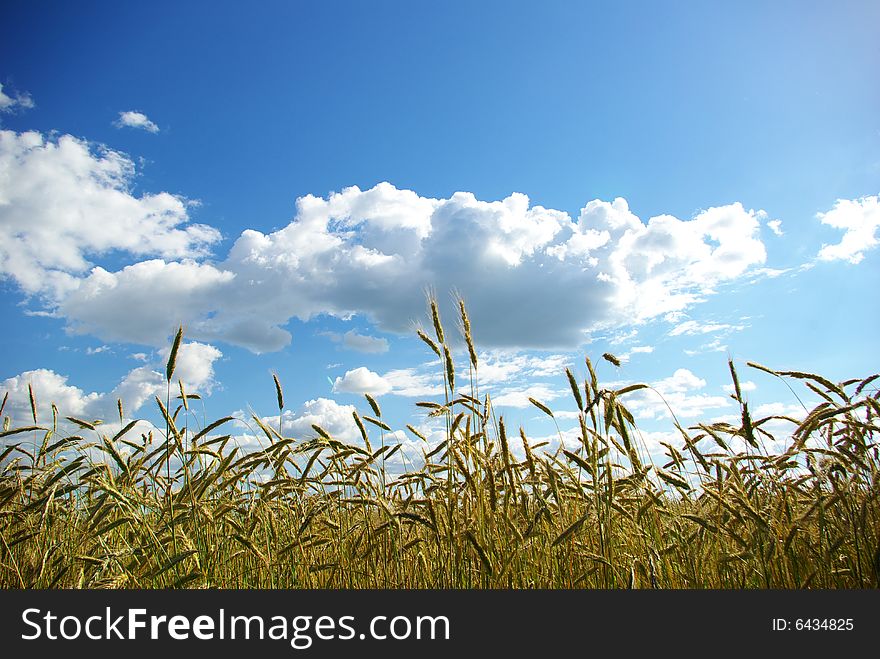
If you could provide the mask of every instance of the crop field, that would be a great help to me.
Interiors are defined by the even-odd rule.
[[[730,370],[740,423],[673,424],[680,439],[665,446],[665,455],[650,454],[627,407],[627,395],[648,385],[603,388],[588,357],[585,382],[566,371],[579,416],[580,437],[553,450],[496,416],[491,393],[475,387],[479,364],[464,303],[456,323],[462,336],[451,339],[432,300],[427,332],[418,334],[442,367],[446,396],[415,405],[445,427],[445,441],[431,445],[402,473],[390,473],[385,462],[401,447],[385,437],[397,427],[370,395],[354,418],[363,441],[345,444],[317,425],[310,436],[289,437],[254,415],[262,450],[242,451],[228,430],[232,416],[201,424],[190,410],[193,398],[175,378],[175,361],[183,330],[177,333],[166,367],[167,395],[154,401],[164,420],[157,432],[139,433],[119,403],[120,430],[109,436],[99,421],[67,417],[53,406],[53,419],[39,418],[32,390],[32,419],[4,419],[0,460],[0,585],[5,588],[635,588],[645,589],[868,588],[878,586],[880,524],[877,375],[835,383],[817,375],[748,365],[808,391],[823,402],[798,418],[783,417],[792,430],[785,438],[773,437],[764,427],[781,417],[754,418],[743,395],[733,361]],[[468,355],[468,371],[456,371],[452,349]],[[285,409],[283,383],[275,377],[278,410]],[[554,418],[553,410],[538,399],[531,402],[543,414]]]

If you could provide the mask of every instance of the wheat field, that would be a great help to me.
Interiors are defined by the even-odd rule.
[[[39,419],[32,391],[30,420],[4,418],[0,461],[0,585],[5,588],[719,588],[870,588],[878,586],[880,526],[877,375],[835,383],[812,373],[777,371],[755,363],[748,366],[807,389],[823,402],[800,417],[753,418],[731,361],[730,370],[740,423],[672,424],[680,439],[666,444],[663,459],[649,453],[627,407],[627,395],[648,385],[602,388],[589,358],[583,383],[565,369],[580,423],[577,445],[563,444],[553,451],[496,415],[490,393],[476,390],[479,363],[465,306],[459,303],[460,343],[446,337],[436,302],[429,300],[429,330],[417,333],[441,366],[445,397],[415,405],[446,428],[444,442],[426,446],[421,460],[402,473],[389,473],[385,462],[401,447],[385,440],[394,426],[370,395],[354,418],[363,442],[345,444],[317,425],[310,437],[289,437],[254,415],[263,449],[245,453],[226,432],[233,417],[198,424],[188,409],[194,398],[173,375],[183,330],[176,334],[166,368],[167,397],[154,400],[165,426],[158,432],[136,434],[132,420],[110,437],[99,422],[67,417],[53,408],[52,420]],[[775,438],[764,427],[780,419],[790,424],[790,436]],[[452,349],[467,353],[468,372],[456,372]],[[284,409],[283,385],[274,377],[279,413]],[[531,404],[555,421],[553,409],[534,399]]]

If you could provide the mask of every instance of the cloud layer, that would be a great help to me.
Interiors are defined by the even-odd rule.
[[[216,264],[155,261],[135,264],[115,273],[97,269],[58,305],[72,326],[109,339],[136,333],[138,341],[163,340],[169,329],[140,318],[136,330],[113,321],[121,305],[138,306],[160,289],[176,308],[187,309],[188,334],[209,340],[225,340],[261,352],[281,349],[291,338],[283,327],[292,316],[305,320],[323,312],[345,318],[361,312],[385,331],[407,332],[424,311],[424,290],[430,286],[441,292],[441,305],[451,321],[452,309],[444,292],[458,290],[468,301],[478,342],[485,346],[574,347],[585,340],[590,330],[642,321],[690,306],[710,293],[714,284],[735,278],[766,258],[759,236],[759,215],[737,204],[708,210],[685,222],[665,215],[645,224],[629,212],[625,201],[588,203],[576,224],[563,212],[529,206],[526,196],[515,194],[500,202],[483,202],[464,192],[445,200],[426,199],[384,183],[364,192],[352,187],[325,200],[309,196],[298,200],[296,218],[285,228],[267,235],[250,229],[241,234],[224,261]]]
[[[177,319],[186,325],[187,335],[203,341],[223,341],[263,353],[280,349],[290,342],[287,321],[329,314],[345,319],[360,313],[385,332],[409,332],[424,313],[424,291],[429,286],[438,292],[447,325],[453,325],[454,311],[448,292],[457,290],[468,302],[477,343],[484,347],[573,348],[589,339],[590,333],[624,327],[686,310],[710,296],[718,285],[752,274],[767,258],[759,233],[767,215],[735,203],[706,209],[686,220],[663,214],[644,221],[632,213],[624,199],[588,201],[575,219],[562,211],[531,205],[526,195],[515,193],[500,201],[483,201],[464,191],[445,199],[426,198],[384,182],[366,191],[353,186],[323,198],[308,195],[297,200],[295,218],[276,232],[243,231],[225,256],[211,258],[210,249],[221,237],[217,229],[189,222],[188,201],[166,193],[133,195],[134,164],[125,156],[67,136],[51,140],[38,133],[1,132],[0,145],[0,272],[62,319],[72,332],[93,334],[103,340],[163,346]],[[819,219],[846,232],[841,245],[823,248],[823,257],[857,260],[876,232],[877,199],[843,202]],[[344,335],[344,346],[363,351],[382,351],[384,341],[352,332]],[[114,270],[95,262],[110,253],[128,255],[129,264]],[[159,299],[165,312],[153,311]],[[849,246],[857,237],[862,249]]]

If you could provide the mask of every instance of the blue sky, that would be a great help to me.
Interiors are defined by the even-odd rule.
[[[30,382],[44,407],[54,400],[77,415],[107,414],[121,395],[131,416],[155,417],[151,406],[170,336],[181,321],[192,344],[180,369],[189,387],[204,394],[208,417],[240,409],[273,414],[272,371],[284,382],[290,432],[308,433],[316,420],[346,436],[351,404],[362,406],[361,390],[375,393],[396,429],[420,420],[412,403],[436,392],[436,369],[411,322],[424,318],[424,286],[434,286],[453,331],[451,292],[457,289],[468,303],[481,356],[481,378],[506,418],[540,436],[552,429],[526,401],[530,394],[558,410],[573,410],[562,369],[567,365],[583,378],[585,353],[597,362],[605,350],[629,359],[620,370],[602,361],[601,376],[608,382],[648,381],[664,393],[685,424],[729,416],[727,358],[819,372],[837,380],[868,375],[879,368],[876,350],[880,160],[879,7],[874,2],[481,3],[428,2],[118,3],[5,2],[0,23],[0,303],[5,321],[0,383],[11,392],[8,413],[22,416]],[[793,396],[763,374],[742,372],[751,398],[768,412],[793,411]],[[647,396],[632,401],[646,434],[669,431],[663,407]]]

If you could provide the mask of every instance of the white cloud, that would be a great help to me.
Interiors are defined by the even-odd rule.
[[[0,130],[0,255],[0,276],[14,279],[26,293],[46,296],[49,306],[62,300],[84,282],[78,278],[92,266],[89,259],[116,250],[135,256],[155,255],[172,259],[201,257],[207,254],[207,247],[221,237],[218,230],[204,225],[188,224],[187,201],[167,193],[132,195],[129,189],[135,174],[133,162],[123,154],[105,149],[94,152],[88,144],[68,135],[49,140],[37,132],[18,133]]]
[[[757,386],[754,382],[750,381],[741,381],[740,384],[740,390],[743,392],[748,392],[756,390]],[[722,389],[729,394],[733,394],[735,392],[735,388],[733,384],[728,384],[722,385]]]
[[[134,414],[146,404],[150,404],[157,395],[164,401],[167,385],[163,374],[156,370],[160,365],[152,366],[141,366],[130,371],[109,394],[100,395],[101,403],[95,415],[98,418],[111,418],[115,409],[116,401],[122,399],[126,415]],[[196,393],[189,389],[187,393]]]
[[[669,336],[690,335],[704,334],[716,332],[725,332],[738,331],[744,329],[745,325],[735,325],[712,322],[700,322],[692,320],[688,320],[679,324],[669,332]]]
[[[797,417],[798,413],[805,416],[806,412],[803,407],[796,405],[777,402],[766,403],[759,405],[751,412],[756,418],[765,416],[778,415],[792,415]]]
[[[526,354],[510,350],[494,350],[480,353],[478,357],[479,367],[477,372],[479,389],[492,391],[496,385],[502,386],[501,393],[508,393],[520,386],[524,389],[536,378],[559,376],[564,378],[564,370],[571,360],[571,356],[558,354]],[[391,386],[390,394],[406,397],[425,397],[440,396],[444,395],[443,368],[437,359],[414,368],[394,369],[383,374],[382,378]],[[469,388],[469,363],[465,352],[458,353],[452,352],[455,363],[457,392],[466,392]]]
[[[753,278],[747,283],[754,284],[765,279],[774,279],[792,271],[791,268],[778,269],[776,268],[763,268],[757,268],[752,271]]]
[[[11,428],[31,425],[33,421],[29,397],[28,385],[32,386],[36,403],[38,424],[47,429],[52,427],[53,421],[52,403],[58,410],[57,424],[60,434],[75,434],[89,438],[90,433],[65,419],[69,416],[90,422],[101,421],[97,428],[100,434],[111,437],[121,430],[123,423],[128,423],[144,403],[123,398],[125,418],[121,424],[118,417],[117,400],[120,386],[108,393],[87,392],[68,382],[68,377],[46,369],[40,369],[25,372],[0,382],[0,394],[10,393],[3,413],[11,418]],[[140,420],[125,436],[132,439],[157,429],[148,421]],[[100,462],[108,457],[93,449],[86,449],[90,460]],[[0,447],[21,441],[25,434],[0,439]],[[129,374],[125,380],[130,380],[133,376]],[[124,455],[128,449],[121,448]]]
[[[223,336],[235,336],[237,343],[256,349],[263,346],[281,348],[290,336],[278,328],[274,329],[255,319],[237,318],[226,324],[223,319],[206,322],[198,317],[208,315],[214,307],[211,296],[228,290],[232,296],[233,274],[210,265],[191,261],[171,262],[155,259],[128,266],[114,273],[97,266],[85,278],[77,279],[59,302],[58,309],[68,320],[68,329],[77,334],[93,334],[109,341],[137,343],[159,347],[166,344],[178,321],[187,327],[187,335],[211,340]],[[165,310],[157,313],[157,303]]]
[[[38,405],[38,418],[41,423],[50,423],[52,418],[51,403],[55,403],[62,417],[73,416],[88,419],[101,419],[106,421],[117,418],[117,400],[122,399],[126,417],[134,414],[157,395],[164,399],[166,384],[164,373],[164,362],[167,358],[167,351],[162,355],[163,363],[138,367],[128,372],[110,392],[88,392],[68,383],[68,377],[47,369],[27,371],[7,379],[0,386],[0,396],[9,391],[8,411],[16,424],[24,425],[31,416],[28,388],[28,384],[32,385]],[[195,342],[183,342],[179,349],[174,377],[174,383],[179,378],[183,380],[187,393],[210,393],[215,385],[213,363],[223,355],[215,347]]]
[[[626,330],[619,330],[611,335],[607,340],[612,345],[620,345],[628,342],[635,338],[638,334],[638,330],[634,328]],[[681,312],[671,312],[665,315],[668,322],[675,322],[670,319],[671,318],[678,315],[682,315]]]
[[[160,129],[157,124],[152,121],[143,113],[136,111],[125,111],[120,113],[114,124],[117,128],[129,127],[144,130],[151,133],[158,133]]]
[[[359,334],[354,330],[350,330],[343,335],[342,340],[344,346],[356,351],[366,353],[383,353],[388,351],[389,348],[387,339]]]
[[[136,197],[129,192],[135,169],[129,158],[108,149],[94,153],[86,143],[69,136],[47,141],[41,134],[2,132],[0,162],[9,174],[0,181],[0,273],[15,279],[26,293],[39,296],[47,310],[65,318],[71,331],[92,334],[104,340],[162,345],[178,320],[196,340],[232,342],[258,352],[279,350],[292,339],[285,327],[292,317],[305,321],[321,313],[347,318],[360,312],[382,331],[408,332],[424,312],[424,290],[429,285],[438,291],[446,325],[454,325],[454,306],[445,291],[459,290],[469,306],[475,340],[480,347],[577,347],[596,330],[614,330],[688,308],[712,294],[713,285],[739,277],[766,259],[758,231],[764,214],[735,204],[704,210],[688,221],[661,215],[644,223],[630,212],[625,200],[588,202],[575,222],[564,212],[530,205],[527,196],[515,193],[500,201],[482,201],[462,191],[446,199],[430,199],[385,183],[364,191],[353,186],[324,199],[309,195],[298,199],[295,220],[275,233],[244,230],[223,260],[203,260],[220,233],[210,227],[188,224],[187,201],[166,193]],[[112,272],[89,261],[112,250],[129,255],[131,264]],[[381,346],[353,333],[347,339],[352,346]],[[157,299],[176,316],[168,327],[169,312],[153,313]]]
[[[782,223],[780,220],[770,220],[766,222],[767,225],[776,236],[780,237],[784,235],[784,233],[781,227]]]
[[[333,393],[372,394],[370,395],[380,396],[388,393],[392,390],[392,386],[386,379],[364,367],[360,367],[348,371],[341,377],[337,377],[334,382],[333,389]]]
[[[438,372],[432,371],[424,372],[411,368],[390,370],[381,377],[390,385],[392,394],[405,397],[426,397],[443,395],[444,391],[442,379]]]
[[[526,408],[532,405],[528,398],[533,398],[544,404],[560,397],[564,394],[545,384],[538,383],[522,389],[516,388],[511,388],[502,390],[501,394],[491,399],[494,405],[501,407]]]
[[[672,376],[656,382],[653,385],[656,390],[663,394],[679,393],[689,390],[702,388],[706,385],[706,381],[700,378],[687,369],[681,368],[676,370]]]
[[[831,211],[817,214],[818,219],[824,224],[845,232],[840,242],[833,245],[823,245],[817,257],[823,261],[844,260],[856,265],[863,260],[865,252],[877,246],[878,242],[877,232],[880,227],[880,196],[874,195],[852,200],[838,199]]]
[[[530,445],[532,449],[533,453],[552,455],[560,446],[571,451],[575,451],[583,446],[580,436],[580,430],[578,426],[566,429],[562,429],[558,432],[541,436],[527,436]],[[524,448],[520,438],[517,436],[511,438],[510,447],[512,452],[520,460],[524,458]],[[535,448],[537,444],[544,444],[539,449]]]
[[[182,342],[175,360],[175,368],[173,376],[175,383],[178,379],[182,380],[187,393],[203,392],[210,393],[215,385],[213,365],[222,357],[222,352],[212,345],[196,342]],[[166,346],[159,352],[163,365],[167,362],[171,347]]]
[[[296,411],[287,410],[282,414],[283,435],[300,440],[315,438],[318,434],[312,426],[317,425],[327,432],[333,438],[351,445],[364,446],[362,437],[353,419],[354,405],[343,405],[331,399],[317,398],[306,402]],[[402,465],[405,461],[411,463],[421,455],[421,450],[442,441],[444,429],[438,428],[434,433],[431,426],[423,426],[419,429],[429,438],[429,445],[424,444],[421,440],[413,441],[401,430],[383,433],[386,446],[401,442],[404,455],[394,457],[388,464]],[[261,430],[250,428],[256,437],[237,436],[238,443],[255,449],[263,439]],[[378,447],[380,440],[378,429],[368,423],[365,426],[370,436],[374,451]],[[279,415],[261,417],[262,422],[277,430],[279,422]],[[243,413],[238,413],[242,420],[238,425],[247,427]]]
[[[767,451],[780,453],[786,450],[793,442],[792,433],[798,426],[800,420],[804,419],[808,412],[817,402],[805,400],[806,408],[799,404],[793,404],[776,401],[760,404],[750,410],[753,422],[771,416],[787,416],[798,421],[794,422],[778,419],[771,419],[762,423],[757,438],[759,442]],[[725,440],[733,452],[748,451],[747,443],[741,437],[730,437]],[[725,422],[737,427],[742,423],[739,413],[711,418],[712,423]],[[812,438],[806,442],[808,446],[821,447],[821,443],[814,443]],[[771,435],[773,439],[768,438],[764,433]],[[709,443],[711,440],[702,440]]]
[[[670,409],[680,419],[703,417],[706,411],[716,409],[729,407],[732,402],[727,396],[714,396],[699,392],[706,387],[706,381],[687,369],[679,368],[669,377],[650,383],[653,389],[639,390],[624,396],[621,401],[638,419],[664,419],[670,416]]]
[[[3,89],[3,85],[0,83],[0,112],[14,112],[23,109],[32,109],[35,105],[33,99],[27,92],[15,92],[8,95]]]
[[[750,319],[746,317],[739,318],[741,322],[737,324],[689,320],[681,322],[681,316],[674,321],[679,323],[669,332],[669,336],[697,336],[711,334],[716,334],[711,340],[696,347],[684,348],[683,352],[689,356],[713,352],[726,352],[729,346],[722,342],[724,338],[735,332],[742,331],[749,326],[745,321]]]
[[[550,376],[559,376],[563,374],[565,369],[571,362],[571,356],[555,354],[556,355],[534,355],[529,358],[524,374],[537,377]]]
[[[352,413],[357,409],[354,405],[342,405],[333,400],[324,398],[319,398],[307,401],[296,412],[290,411],[285,411],[283,421],[284,436],[292,436],[300,439],[312,437],[317,435],[312,426],[314,424],[320,426],[336,439],[349,443],[362,444],[359,432],[354,422]],[[277,415],[264,420],[277,428]]]
[[[444,395],[443,368],[437,359],[412,368],[392,369],[380,375],[362,367],[349,371],[342,377],[337,377],[334,386],[334,392],[387,394],[412,398],[430,398]],[[570,360],[569,356],[556,354],[546,355],[524,354],[507,350],[483,352],[479,356],[479,387],[492,389],[493,385],[502,385],[501,393],[509,395],[519,387],[523,390],[530,385],[534,378],[564,375],[564,369]],[[468,390],[468,365],[465,354],[458,354],[455,366],[457,375],[457,391]],[[504,400],[518,400],[514,394]]]
[[[99,419],[111,420],[117,416],[116,400],[122,398],[126,415],[134,413],[165,386],[161,375],[147,367],[141,367],[128,373],[112,391],[102,393],[85,391],[68,383],[68,377],[47,369],[28,371],[7,379],[0,386],[3,392],[10,392],[6,413],[12,417],[14,425],[25,425],[32,421],[28,389],[28,384],[32,385],[38,410],[38,423],[51,425],[52,415],[51,404],[55,403],[61,417],[72,416],[89,420]]]
[[[662,456],[668,455],[668,449],[661,442],[665,443],[677,448],[681,448],[684,444],[682,436],[677,430],[667,431],[656,431],[638,430],[638,437],[643,441],[649,453],[654,461],[662,465],[665,461]]]
[[[284,411],[281,417],[283,435],[300,441],[314,438],[319,435],[312,426],[317,425],[329,433],[333,438],[350,444],[363,445],[359,431],[354,422],[352,414],[357,408],[353,405],[342,405],[331,399],[318,398],[304,402],[296,411],[288,409]],[[266,438],[262,430],[252,423],[250,414],[240,411],[231,415],[238,419],[234,424],[239,428],[247,428],[251,433],[234,435],[235,444],[245,450],[255,450],[265,446]],[[279,415],[260,416],[260,421],[277,431],[279,427]],[[299,461],[303,462],[306,457],[300,456]]]
[[[63,416],[87,416],[102,396],[96,393],[87,394],[77,387],[68,384],[67,377],[44,368],[25,372],[5,380],[0,387],[5,395],[8,391],[9,397],[5,411],[12,419],[13,427],[32,423],[28,384],[32,386],[37,407],[37,423],[51,423],[52,417],[51,404],[54,402]]]
[[[717,352],[726,352],[728,349],[728,345],[721,342],[721,340],[717,338],[709,342],[702,344],[696,348],[682,350],[687,356],[694,356],[699,354]]]
[[[106,345],[102,345],[94,348],[88,347],[86,349],[86,354],[91,356],[92,355],[100,354],[106,352],[112,352],[111,347]]]
[[[559,354],[525,354],[509,350],[497,350],[479,353],[478,358],[478,381],[481,386],[496,384],[509,384],[513,381],[534,378],[560,376],[564,375],[564,369],[571,363],[571,356]]]

